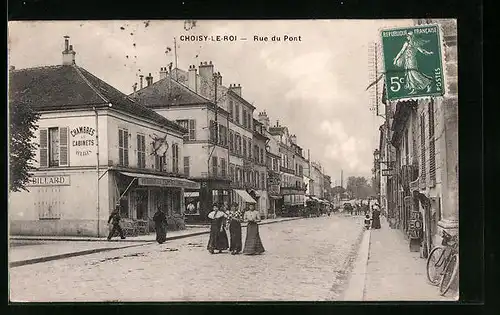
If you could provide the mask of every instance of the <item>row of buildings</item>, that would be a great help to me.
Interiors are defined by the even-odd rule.
[[[303,206],[308,199],[319,201],[330,196],[331,181],[319,163],[313,163],[297,142],[297,137],[277,121],[273,125],[265,111],[256,113],[256,108],[243,97],[241,84],[223,85],[221,73],[215,71],[213,62],[202,62],[198,67],[192,65],[186,70],[161,67],[156,80],[151,73],[134,85],[134,93],[126,95],[76,64],[76,53],[66,36],[62,56],[62,65],[23,69],[9,71],[9,101],[12,106],[25,106],[29,104],[41,113],[34,142],[40,146],[36,153],[35,171],[28,186],[29,192],[11,193],[9,197],[10,234],[55,235],[92,235],[101,236],[107,233],[107,220],[111,210],[119,203],[122,217],[147,231],[152,227],[152,215],[160,207],[166,210],[171,227],[183,228],[186,222],[203,222],[214,204],[238,202],[243,209],[250,203],[255,204],[263,218],[274,217],[285,207]]]
[[[444,63],[447,86],[447,94],[443,97],[401,101],[388,101],[382,95],[382,101],[385,105],[385,121],[380,127],[380,136],[379,147],[374,153],[374,176],[380,183],[380,199],[382,207],[386,209],[391,226],[403,230],[408,238],[410,250],[421,251],[423,257],[427,257],[428,252],[435,246],[440,244],[443,230],[453,235],[458,233],[458,107],[457,74],[457,28],[455,20],[416,20],[415,25],[439,23],[443,32],[444,48]]]

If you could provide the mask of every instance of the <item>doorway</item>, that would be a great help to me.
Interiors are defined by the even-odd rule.
[[[146,190],[137,190],[136,193],[136,218],[140,220],[148,220],[148,191]]]

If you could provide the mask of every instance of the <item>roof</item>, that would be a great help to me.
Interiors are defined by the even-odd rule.
[[[183,84],[174,80],[169,77],[161,79],[148,86],[147,86],[142,89],[131,94],[130,96],[149,107],[156,107],[168,105],[181,105],[204,104],[212,103],[211,101],[191,90]]]
[[[79,109],[88,110],[90,106],[103,105],[107,106],[110,102],[114,109],[147,119],[161,125],[182,133],[187,132],[184,128],[136,102],[123,93],[84,69],[75,65],[59,65],[15,70],[9,71],[9,102],[15,106],[22,106],[30,102],[36,111]]]
[[[257,108],[242,97],[229,88],[227,94],[232,96],[238,100],[254,110]]]

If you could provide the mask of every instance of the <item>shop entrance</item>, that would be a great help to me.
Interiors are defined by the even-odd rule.
[[[140,220],[148,220],[148,191],[146,190],[137,190],[136,193],[136,218]]]

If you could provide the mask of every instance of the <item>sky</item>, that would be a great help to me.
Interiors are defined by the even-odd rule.
[[[305,152],[310,151],[311,160],[320,162],[326,173],[332,177],[332,183],[339,186],[341,169],[345,180],[350,176],[364,176],[370,180],[373,163],[373,152],[378,146],[379,137],[378,128],[384,121],[370,110],[370,93],[365,90],[370,82],[369,47],[372,43],[380,40],[380,29],[414,25],[412,20],[291,20],[262,21],[200,20],[193,24],[182,21],[117,21],[60,21],[8,22],[8,65],[23,68],[61,64],[64,45],[63,35],[68,35],[76,53],[76,63],[126,94],[130,94],[139,74],[151,74],[156,82],[159,78],[159,69],[174,61],[174,36],[177,41],[177,62],[179,68],[184,69],[204,61],[212,61],[215,70],[221,73],[224,85],[241,84],[243,97],[257,108],[254,113],[255,119],[260,111],[266,111],[273,125],[279,120],[280,125],[287,126]],[[182,35],[222,36],[229,35],[237,36],[237,40],[232,42],[216,41],[180,41]],[[300,37],[300,41],[284,41],[284,35],[291,37]],[[254,36],[268,37],[268,41],[254,41]],[[280,36],[282,41],[272,41],[272,36]]]

